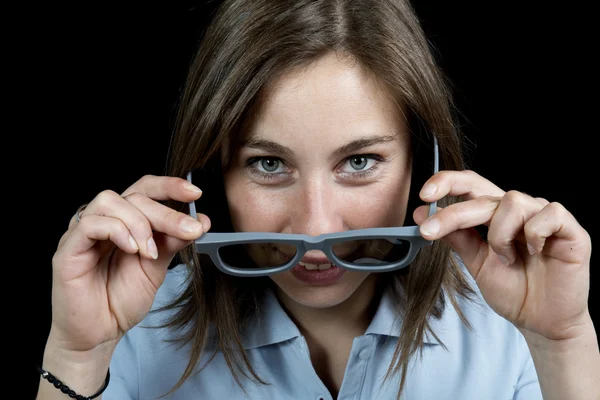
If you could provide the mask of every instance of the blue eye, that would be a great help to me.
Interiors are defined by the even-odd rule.
[[[281,159],[276,157],[259,156],[250,158],[245,162],[245,166],[250,174],[263,181],[282,182],[289,178],[290,174],[289,169]]]
[[[381,157],[374,155],[353,155],[344,160],[341,170],[342,173],[346,174],[361,173],[365,173],[373,169],[377,166],[378,163],[382,161]]]
[[[276,171],[280,165],[280,160],[275,158],[263,158],[256,162],[265,171],[260,171],[263,172],[272,173]]]
[[[362,156],[353,156],[348,160],[351,167],[355,169],[356,170],[363,170],[367,165],[369,160],[370,159],[366,157],[361,155]]]

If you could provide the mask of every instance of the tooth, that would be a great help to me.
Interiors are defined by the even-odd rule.
[[[308,270],[317,270],[319,269],[319,265],[306,263],[300,262],[299,264],[303,266]]]
[[[325,264],[320,264],[319,263],[318,268],[320,271],[328,269],[331,267],[331,264],[329,263]]]

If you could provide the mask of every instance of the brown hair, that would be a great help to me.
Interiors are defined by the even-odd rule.
[[[451,95],[444,77],[434,59],[417,17],[408,0],[224,0],[204,33],[193,62],[180,101],[169,161],[169,175],[183,177],[191,170],[198,171],[204,193],[199,208],[211,218],[213,231],[232,231],[223,186],[223,171],[227,169],[230,158],[220,159],[221,150],[230,155],[235,151],[259,109],[269,85],[291,70],[308,66],[331,51],[351,57],[381,85],[400,107],[408,111],[412,134],[414,175],[431,176],[431,135],[435,135],[439,144],[441,169],[464,170],[461,135],[454,118]],[[174,390],[193,374],[207,345],[213,340],[216,349],[206,366],[218,351],[222,353],[236,382],[243,388],[242,376],[258,384],[266,384],[255,372],[242,346],[241,335],[246,321],[257,309],[260,297],[268,284],[268,278],[245,279],[223,274],[205,256],[199,256],[188,247],[179,253],[180,262],[201,267],[190,268],[190,281],[184,293],[169,307],[178,310],[167,326],[180,330],[182,343],[190,343],[192,349],[188,366]],[[470,298],[473,293],[460,268],[454,261],[449,247],[438,241],[422,250],[408,269],[387,274],[391,277],[385,280],[390,287],[403,321],[396,349],[386,379],[401,372],[398,399],[404,387],[409,359],[422,348],[425,332],[433,333],[428,324],[428,318],[441,318],[447,296],[467,326],[467,322],[457,306],[457,297]],[[411,192],[416,191],[423,180],[413,179]],[[186,210],[185,204],[171,203],[172,208]],[[441,202],[442,207],[456,200],[448,197]],[[411,194],[411,205],[416,200],[416,192]]]

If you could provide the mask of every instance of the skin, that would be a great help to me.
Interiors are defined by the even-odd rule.
[[[265,185],[240,162],[226,175],[226,189],[237,229],[312,234],[384,225],[404,221],[407,192],[410,184],[407,168],[408,147],[402,118],[393,113],[385,97],[352,65],[330,56],[302,72],[290,74],[277,83],[250,137],[265,138],[287,147],[290,154],[266,154],[264,150],[244,148],[239,155],[239,162],[251,156],[273,156],[285,159],[290,172],[275,184]],[[428,219],[425,205],[412,214],[426,239],[447,241],[464,261],[490,307],[517,327],[529,345],[545,399],[599,399],[600,356],[597,337],[587,306],[591,249],[591,237],[561,204],[514,191],[506,192],[473,171],[441,171],[427,180],[420,197],[429,203],[448,195],[463,196],[464,201],[440,210]],[[167,268],[176,252],[210,229],[210,218],[199,213],[199,222],[158,202],[171,198],[185,203],[200,198],[201,191],[180,178],[145,176],[121,194],[106,190],[94,198],[84,210],[78,223],[73,218],[53,257],[52,322],[42,365],[78,393],[94,393],[103,383],[113,350],[122,336],[145,317],[166,274]],[[325,367],[318,372],[334,394],[340,387],[352,337],[362,334],[370,321],[374,296],[374,275],[348,272],[337,284],[326,287],[307,287],[285,273],[272,277],[283,305],[305,334],[313,360],[324,360]],[[350,168],[344,158],[358,154],[379,154],[385,160],[377,172],[359,184],[340,172]],[[388,135],[393,131],[398,139],[333,157],[335,149],[365,135]],[[42,378],[37,399],[61,399],[65,396]],[[485,243],[473,227],[488,225],[488,239]]]
[[[410,141],[406,125],[394,112],[394,103],[381,94],[372,82],[366,81],[358,68],[349,66],[332,55],[322,59],[309,69],[289,74],[275,85],[247,139],[250,143],[241,149],[233,166],[225,175],[225,187],[235,229],[239,231],[261,231],[315,235],[371,227],[402,225],[405,216],[410,182]],[[311,309],[329,308],[339,306],[358,290],[370,274],[348,270],[340,281],[327,287],[311,286],[300,282],[289,271],[270,276],[290,304],[292,300],[296,306]],[[362,139],[368,139],[380,142],[366,147],[343,150],[347,145]],[[288,149],[286,153],[268,148],[260,142],[271,142]],[[326,257],[322,252],[312,251],[308,255]],[[358,162],[352,158],[366,156]]]
[[[247,138],[248,144],[241,149],[232,167],[225,176],[225,187],[235,231],[261,231],[315,235],[363,228],[403,225],[410,184],[410,136],[404,119],[399,117],[393,102],[354,65],[330,54],[307,69],[289,74],[275,84]],[[339,387],[353,338],[364,333],[372,316],[368,311],[375,295],[376,276],[365,272],[348,271],[334,285],[314,286],[299,281],[288,271],[270,276],[277,286],[280,300],[306,336],[315,365],[324,366],[320,374],[336,391]],[[349,144],[366,139],[376,143],[344,150]],[[288,151],[275,150],[264,142],[274,143]],[[307,256],[326,257],[320,251],[310,251]]]

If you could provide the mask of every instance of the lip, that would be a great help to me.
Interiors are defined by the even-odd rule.
[[[306,264],[328,264],[332,262],[326,257],[317,257],[305,256],[299,261]]]
[[[308,270],[299,264],[291,268],[291,272],[294,277],[305,284],[313,286],[326,286],[334,284],[342,279],[346,272],[346,269],[333,265],[327,270]],[[305,261],[303,257],[302,262],[314,264],[320,264],[331,263],[326,258],[326,262],[314,262],[323,260],[320,258],[312,258],[306,257],[309,261]]]

